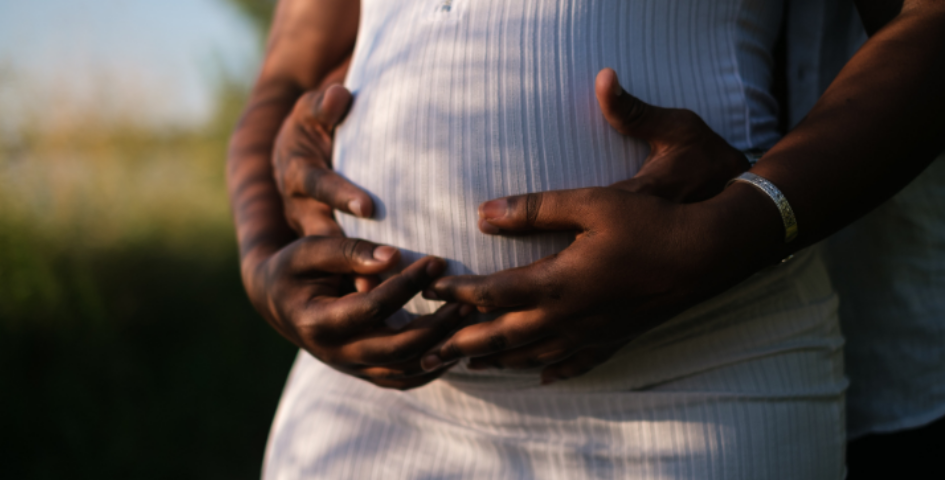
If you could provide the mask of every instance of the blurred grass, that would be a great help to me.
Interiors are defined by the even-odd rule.
[[[216,116],[204,126],[185,130],[155,129],[131,117],[99,116],[87,109],[67,117],[23,119],[16,130],[0,137],[0,423],[3,479],[153,478],[258,478],[269,425],[295,350],[271,330],[249,305],[240,283],[235,242],[224,188],[223,165],[227,138],[245,96],[245,86],[223,82]]]

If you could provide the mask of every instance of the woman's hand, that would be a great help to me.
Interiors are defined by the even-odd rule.
[[[308,92],[298,100],[276,135],[272,164],[282,192],[267,188],[268,196],[282,195],[287,217],[302,237],[294,240],[281,232],[266,211],[254,212],[250,201],[244,204],[244,225],[267,222],[273,226],[254,235],[242,235],[244,283],[252,303],[274,328],[296,345],[337,370],[362,378],[380,386],[403,389],[423,385],[446,371],[424,372],[419,365],[419,356],[453,330],[471,308],[453,304],[444,306],[433,314],[414,319],[405,329],[396,328],[411,319],[402,306],[443,272],[446,264],[440,259],[427,256],[382,283],[378,275],[397,268],[400,257],[397,249],[345,237],[334,217],[332,207],[316,200],[320,193],[336,198],[350,194],[368,196],[330,170],[331,130],[344,113],[351,98],[344,88],[336,85],[321,92]],[[250,125],[238,131],[234,138],[235,144],[261,134]],[[230,155],[240,156],[245,149],[234,148]],[[306,188],[316,183],[324,190],[311,191]],[[253,197],[248,188],[244,194],[250,199],[267,197]],[[248,155],[256,150],[248,147]]]
[[[393,270],[400,260],[396,249],[346,237],[335,220],[332,207],[304,195],[282,195],[275,182],[273,166],[280,181],[292,181],[290,169],[297,169],[302,181],[323,167],[327,174],[317,177],[322,180],[347,182],[330,172],[331,131],[350,101],[350,96],[341,86],[330,87],[324,94],[308,93],[300,99],[296,89],[275,77],[257,84],[246,111],[231,139],[228,163],[228,179],[240,246],[242,279],[252,304],[283,336],[332,367],[383,387],[403,389],[421,386],[446,371],[424,372],[419,366],[419,356],[455,328],[467,311],[456,305],[445,306],[432,315],[420,317],[402,331],[388,324],[391,317],[403,319],[407,314],[400,308],[443,270],[442,259],[425,258],[382,283],[376,275]],[[342,64],[325,78],[326,84],[343,77],[348,66]],[[281,151],[293,154],[272,158],[276,143]],[[334,194],[345,193],[344,187],[328,191]],[[293,219],[294,233],[284,219]]]
[[[323,362],[338,370],[384,387],[403,389],[420,386],[440,376],[446,369],[426,372],[419,365],[419,356],[455,329],[472,308],[453,304],[444,305],[435,313],[417,318],[401,329],[391,325],[391,319],[409,320],[409,314],[400,308],[444,271],[445,261],[431,256],[420,260],[379,284],[375,275],[398,265],[399,253],[394,247],[376,245],[367,241],[337,237],[310,236],[299,239],[257,264],[251,272],[244,272],[249,296],[257,310],[285,337]]]

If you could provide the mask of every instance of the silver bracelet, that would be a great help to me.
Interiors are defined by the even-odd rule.
[[[763,192],[773,200],[779,210],[785,230],[785,243],[789,243],[797,237],[798,231],[798,227],[795,215],[788,201],[781,191],[773,184],[764,178],[750,172],[746,172],[727,182],[726,187],[736,182],[744,182],[750,184]]]

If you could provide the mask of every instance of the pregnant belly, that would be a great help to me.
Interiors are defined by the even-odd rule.
[[[450,274],[484,274],[524,265],[568,247],[571,233],[551,233],[515,238],[486,236],[478,231],[477,205],[493,198],[530,192],[608,185],[634,176],[649,151],[644,143],[619,135],[603,119],[594,92],[594,80],[601,67],[615,67],[627,90],[644,100],[661,106],[693,109],[730,142],[742,138],[725,132],[744,132],[745,105],[742,85],[730,56],[733,13],[721,8],[715,15],[695,15],[691,27],[659,30],[673,39],[657,45],[634,36],[650,31],[649,16],[626,10],[634,1],[571,2],[572,8],[563,12],[553,2],[539,9],[528,2],[453,2],[448,10],[427,1],[398,2],[364,1],[357,45],[346,83],[356,98],[345,122],[335,132],[334,168],[375,197],[377,217],[363,220],[342,214],[338,218],[347,235],[400,247],[407,263],[430,253],[448,259]],[[432,305],[416,299],[408,309],[426,313]],[[621,29],[614,23],[620,11]]]
[[[540,88],[518,82],[493,86],[491,91],[456,81],[443,90],[429,90],[411,82],[385,82],[383,78],[357,87],[355,104],[344,123],[336,132],[334,159],[336,170],[374,196],[377,215],[372,219],[360,219],[340,213],[338,218],[347,235],[402,248],[405,265],[425,255],[437,255],[449,261],[448,274],[484,274],[528,264],[566,248],[574,234],[565,232],[513,237],[488,236],[478,231],[478,204],[493,198],[538,191],[608,185],[633,176],[647,153],[647,146],[613,132],[599,112],[590,82],[594,77],[590,74],[585,90],[564,100],[548,98]],[[414,313],[428,313],[435,305],[417,298],[407,308]]]
[[[564,17],[554,7],[531,12],[519,2],[503,3],[502,19],[492,19],[487,3],[457,3],[451,19],[429,19],[423,2],[366,2],[356,49],[345,85],[356,95],[351,111],[335,133],[334,169],[374,196],[377,215],[366,220],[339,213],[339,220],[347,235],[401,248],[405,265],[425,255],[437,255],[448,260],[448,274],[484,274],[528,264],[566,248],[573,237],[571,231],[514,237],[487,236],[478,231],[478,205],[490,199],[531,192],[607,185],[632,177],[647,156],[647,145],[616,133],[601,115],[594,92],[594,80],[601,67],[627,64],[615,41],[596,44],[595,37],[587,35],[604,12],[584,7]],[[634,93],[644,98],[658,94],[665,83],[645,81],[633,86]],[[406,308],[415,313],[429,313],[436,305],[416,297]],[[559,46],[560,32],[574,23],[584,33]],[[633,85],[633,75],[627,75],[628,85]],[[522,38],[533,44],[523,47]]]

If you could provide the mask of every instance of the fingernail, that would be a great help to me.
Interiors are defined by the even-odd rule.
[[[397,253],[397,249],[393,247],[389,246],[379,246],[374,249],[373,254],[373,259],[379,262],[384,263],[388,261]]]
[[[348,206],[349,211],[358,217],[364,217],[361,201],[356,199],[349,201]]]
[[[440,367],[443,363],[441,359],[437,355],[433,354],[429,354],[424,357],[421,361],[421,367],[427,372],[435,370]]]
[[[459,315],[462,319],[466,317],[475,310],[474,306],[464,304],[460,307],[459,314]]]
[[[502,231],[494,225],[493,225],[484,219],[480,219],[478,222],[478,226],[481,232],[492,235],[497,235]]]
[[[505,217],[508,212],[508,200],[503,198],[489,201],[482,204],[479,210],[479,215],[481,219],[497,219]]]
[[[615,72],[614,75],[614,81],[612,85],[612,90],[615,97],[618,97],[622,95],[623,91],[623,89],[619,82],[619,80]]]
[[[441,300],[441,298],[437,295],[435,291],[431,289],[427,289],[423,291],[423,297],[430,300]]]

